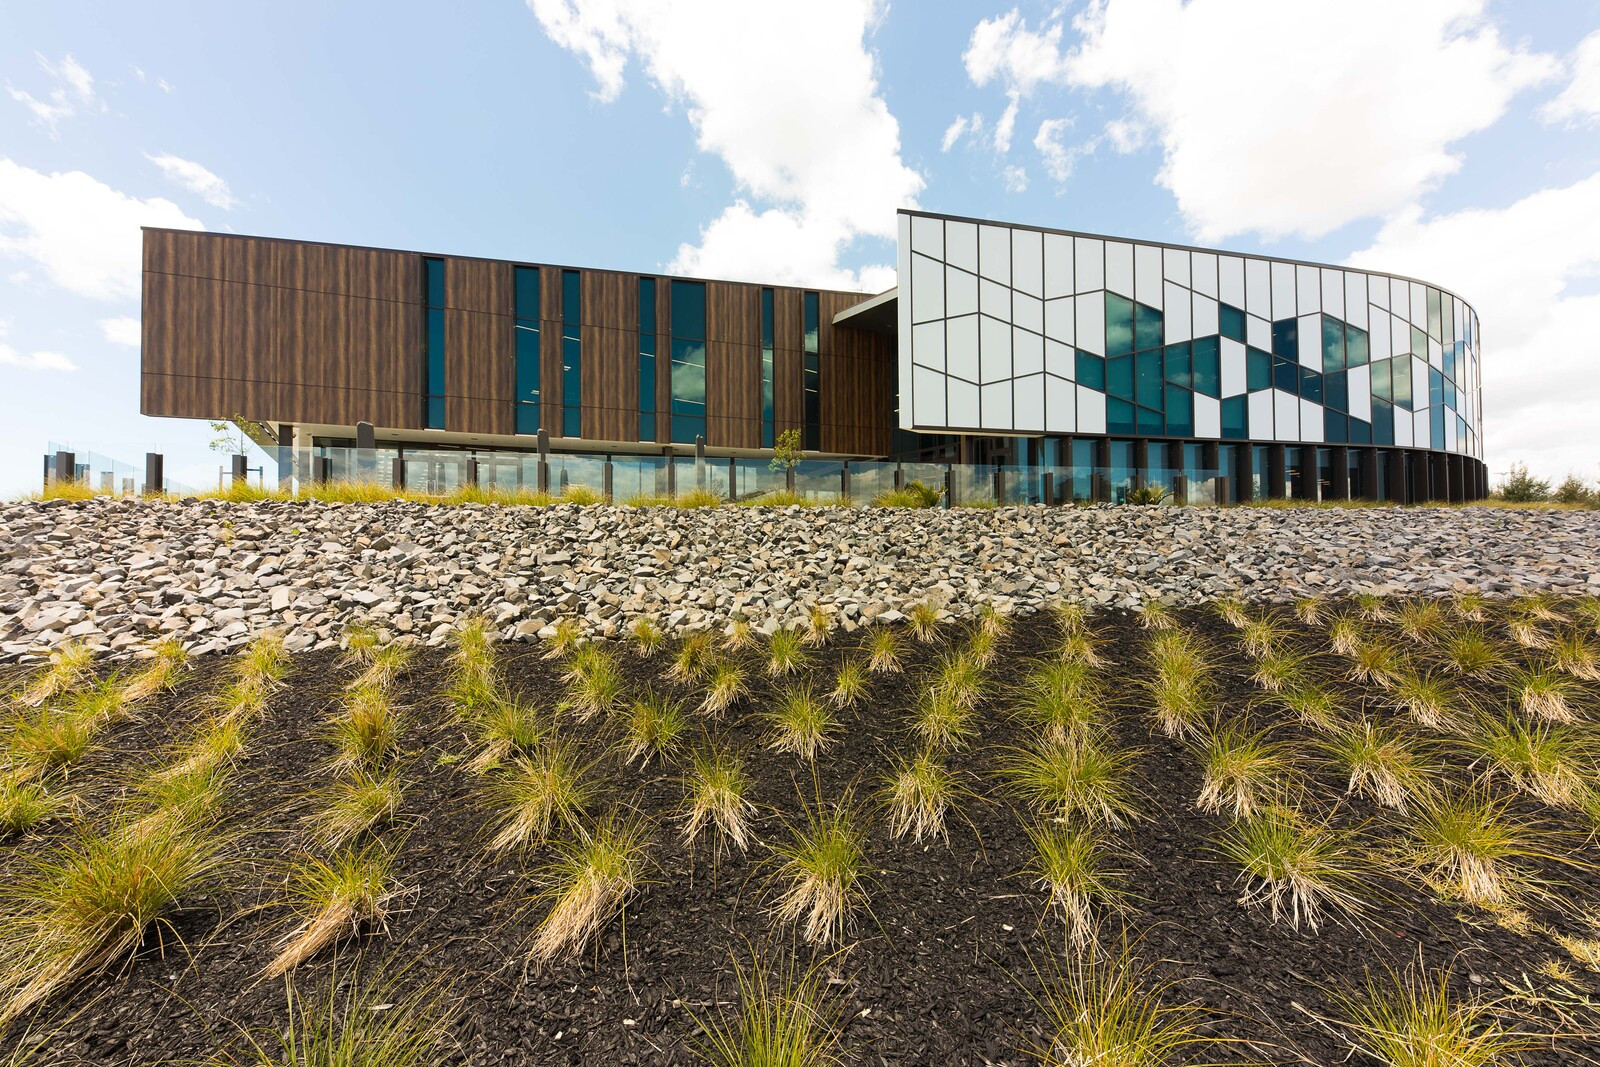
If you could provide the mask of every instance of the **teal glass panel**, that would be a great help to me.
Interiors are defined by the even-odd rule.
[[[1442,318],[1441,295],[1440,291],[1432,288],[1427,288],[1427,295],[1428,335],[1437,340],[1442,340]]]
[[[1106,353],[1108,357],[1128,353],[1134,351],[1134,335],[1133,302],[1114,293],[1106,292]]]
[[[1215,335],[1194,340],[1192,347],[1192,374],[1193,386],[1196,391],[1212,397],[1220,397],[1220,339]]]
[[[804,325],[806,350],[803,365],[803,422],[802,445],[804,449],[815,450],[820,448],[820,328],[819,295],[814,292],[805,292],[803,300]]]
[[[1163,343],[1163,316],[1161,311],[1143,304],[1134,304],[1135,319],[1134,348],[1140,350],[1158,347]]]
[[[424,258],[424,298],[426,303],[424,349],[425,393],[425,423],[428,428],[444,429],[446,424],[446,350],[443,306],[445,302],[445,270],[443,261],[435,258]]]
[[[1300,367],[1296,361],[1280,358],[1275,358],[1273,372],[1275,388],[1288,393],[1299,395]]]
[[[693,444],[697,436],[704,436],[706,432],[706,419],[702,416],[693,416],[675,413],[670,418],[672,433],[672,441],[676,443]]]
[[[1322,402],[1323,384],[1323,377],[1320,373],[1302,366],[1300,370],[1300,396],[1317,404]]]
[[[540,422],[540,405],[536,403],[516,403],[515,408],[515,433],[525,435],[536,434],[541,427]]]
[[[1392,361],[1385,359],[1373,362],[1370,366],[1370,372],[1371,390],[1374,397],[1389,401],[1393,400],[1391,372]]]
[[[1272,326],[1272,351],[1275,356],[1298,360],[1298,322],[1294,319],[1276,320]]]
[[[1079,384],[1105,392],[1106,382],[1105,361],[1102,357],[1077,349],[1075,364],[1076,379]]]
[[[1135,401],[1148,407],[1159,409],[1163,407],[1162,390],[1162,354],[1160,349],[1138,353],[1135,357]]]
[[[581,277],[579,271],[565,269],[562,273],[563,295],[562,315],[564,327],[569,328],[582,324]]]
[[[651,442],[656,440],[656,430],[657,420],[654,412],[641,412],[640,416],[639,435],[640,441]]]
[[[1247,389],[1252,392],[1270,388],[1272,383],[1272,357],[1268,352],[1255,348],[1247,348]]]
[[[1434,449],[1443,449],[1445,445],[1444,431],[1445,427],[1445,417],[1443,408],[1437,406],[1430,409],[1430,446]]]
[[[764,348],[774,348],[774,291],[770,288],[763,288],[761,292],[761,343]]]
[[[1324,314],[1321,318],[1322,344],[1322,366],[1324,373],[1343,370],[1345,366],[1344,324],[1339,320]]]
[[[1409,357],[1402,356],[1391,360],[1392,399],[1396,406],[1409,410],[1412,406],[1412,392],[1411,373],[1412,363]]]
[[[1428,371],[1428,389],[1429,405],[1436,407],[1442,405],[1444,400],[1444,382],[1442,374],[1436,369],[1430,367]]]
[[[820,329],[819,300],[818,294],[814,292],[805,292],[803,300],[804,351],[811,353],[819,353],[819,333]],[[702,303],[702,323],[703,321],[703,301]]]
[[[1348,394],[1348,372],[1339,371],[1324,375],[1323,382],[1323,403],[1327,406],[1336,410],[1345,412],[1349,411]]]
[[[1136,431],[1135,411],[1133,403],[1123,400],[1112,398],[1107,400],[1106,411],[1108,433],[1128,434]]]
[[[673,337],[704,340],[706,336],[705,283],[698,282],[674,280],[671,285],[670,309],[671,315],[671,329]]]
[[[518,403],[537,403],[540,399],[540,330],[530,322],[519,322],[514,329],[516,397]]]
[[[1133,357],[1129,354],[1106,359],[1106,392],[1112,396],[1128,400],[1134,399],[1134,374]]]
[[[1394,441],[1394,408],[1386,401],[1374,398],[1372,405],[1372,418],[1371,427],[1372,443],[1379,445],[1392,445]]]
[[[1246,313],[1241,309],[1224,303],[1219,305],[1219,327],[1221,336],[1243,342],[1247,337],[1247,330]]]
[[[538,320],[540,316],[540,273],[538,268],[519,266],[514,268],[514,286],[515,318],[522,320]]]
[[[1194,434],[1193,395],[1188,389],[1173,385],[1167,385],[1165,391],[1165,410],[1167,421],[1167,434],[1174,436],[1190,436]]]
[[[1248,396],[1240,395],[1223,399],[1221,403],[1221,437],[1228,439],[1242,440],[1249,438],[1248,413]]]
[[[427,257],[424,261],[425,275],[425,298],[427,306],[441,308],[445,306],[445,270],[443,260]]]
[[[1442,352],[1442,369],[1446,377],[1452,380],[1456,379],[1456,353],[1453,345],[1444,348]]]
[[[1187,342],[1176,344],[1165,347],[1165,369],[1167,382],[1187,388],[1192,387],[1192,364],[1191,345]]]
[[[1372,444],[1372,423],[1351,416],[1348,421],[1348,440],[1350,444],[1363,445]]]
[[[445,425],[445,398],[441,396],[429,396],[427,400],[427,428],[443,429]]]
[[[1369,340],[1367,332],[1357,327],[1345,324],[1345,340],[1346,366],[1352,368],[1368,364],[1370,359]]]
[[[639,304],[639,327],[641,334],[655,334],[657,330],[657,283],[654,277],[641,277],[638,284]]]
[[[1338,444],[1346,443],[1348,436],[1348,415],[1325,408],[1324,413],[1324,440],[1329,443]]]
[[[1163,412],[1140,406],[1136,410],[1137,431],[1141,434],[1160,435],[1164,433],[1165,421]]]

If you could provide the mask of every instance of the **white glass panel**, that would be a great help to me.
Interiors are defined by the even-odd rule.
[[[979,424],[983,429],[993,431],[1008,431],[1014,428],[1012,418],[1012,383],[1009,379],[1000,382],[984,384],[981,388],[981,416]]]
[[[1177,284],[1168,281],[1165,285],[1164,314],[1163,322],[1165,343],[1170,344],[1189,340],[1193,335],[1191,309],[1191,291]]]
[[[1075,378],[1076,351],[1073,346],[1056,341],[1047,339],[1045,343],[1045,370],[1051,374],[1070,380]]]
[[[1274,440],[1273,427],[1274,397],[1275,390],[1263,390],[1249,395],[1248,402],[1249,424],[1252,440]]]
[[[1427,341],[1430,365],[1436,369],[1443,370],[1442,349],[1442,345],[1437,341],[1430,337]]]
[[[1036,332],[1042,332],[1044,327],[1044,314],[1043,303],[1040,299],[1014,291],[1012,302],[1012,321],[1017,325]]]
[[[1395,356],[1401,356],[1410,352],[1410,326],[1406,320],[1397,316],[1391,316],[1391,354]]]
[[[912,346],[913,360],[918,364],[943,371],[945,367],[945,340],[946,322],[942,320],[919,324],[913,327],[912,336]]]
[[[1315,313],[1321,311],[1321,292],[1320,271],[1315,267],[1297,265],[1296,272],[1297,308],[1299,314]]]
[[[913,372],[912,414],[915,426],[942,427],[946,421],[945,376],[926,368],[914,367]]]
[[[1346,321],[1344,294],[1344,276],[1342,271],[1326,269],[1320,269],[1321,293],[1321,310],[1325,313]]]
[[[1276,318],[1273,312],[1270,279],[1270,268],[1267,261],[1259,259],[1248,259],[1244,261],[1246,308],[1249,312],[1270,320]]]
[[[1391,354],[1390,317],[1387,313],[1377,312],[1372,316],[1369,332],[1369,351],[1371,359],[1380,359]]]
[[[1077,432],[1092,434],[1104,434],[1106,429],[1105,406],[1106,394],[1080,385],[1077,389]]]
[[[1184,250],[1165,247],[1162,251],[1164,278],[1187,288],[1191,286],[1190,253]]]
[[[1106,289],[1131,298],[1134,296],[1133,279],[1133,264],[1132,245],[1120,242],[1106,242],[1105,248],[1106,268]]]
[[[1042,372],[1044,368],[1043,359],[1043,339],[1039,334],[1020,329],[1014,328],[1012,350],[1013,367],[1012,374],[1017,377],[1027,374]]]
[[[1324,437],[1324,409],[1319,405],[1309,400],[1300,399],[1300,436],[1303,441],[1312,442],[1322,442]]]
[[[1319,372],[1323,370],[1321,321],[1318,314],[1300,316],[1298,327],[1298,350],[1299,362],[1304,366]]]
[[[1105,354],[1104,292],[1093,292],[1077,296],[1076,301],[1076,347],[1100,356]]]
[[[1430,419],[1427,411],[1418,411],[1413,413],[1412,419],[1413,425],[1413,442],[1416,447],[1431,448],[1431,434]]]
[[[1135,297],[1140,302],[1159,309],[1162,307],[1162,273],[1161,250],[1158,246],[1144,245],[1135,245],[1134,249],[1135,263]]]
[[[1389,309],[1390,281],[1386,276],[1376,275],[1368,275],[1367,279],[1368,287],[1368,298],[1370,303],[1386,310]]]
[[[1012,290],[1007,286],[983,277],[979,282],[980,294],[980,310],[984,315],[991,316],[1009,323],[1012,318],[1012,308],[1011,304]]]
[[[1270,391],[1274,402],[1274,416],[1275,440],[1282,441],[1299,441],[1299,396],[1275,389]]]
[[[1047,337],[1070,344],[1074,343],[1074,316],[1075,300],[1070,297],[1048,300],[1045,305],[1044,322],[1044,331]]]
[[[1224,337],[1221,341],[1220,383],[1222,396],[1229,397],[1247,392],[1247,365],[1246,348],[1243,343]]]
[[[1420,410],[1426,406],[1429,400],[1428,377],[1428,367],[1422,360],[1412,357],[1412,393],[1414,409]]]
[[[1045,428],[1045,375],[1038,374],[1016,379],[1014,387],[1013,427],[1019,431],[1042,432]]]
[[[1015,228],[1012,232],[1012,285],[1017,290],[1038,297],[1043,295],[1042,235],[1037,231]]]
[[[1218,313],[1218,302],[1207,297],[1196,295],[1193,300],[1193,336],[1204,337],[1219,334]]]
[[[1194,252],[1190,253],[1192,289],[1203,294],[1215,298],[1218,294],[1218,257],[1211,253]]]
[[[1044,234],[1043,239],[1044,261],[1044,294],[1047,298],[1074,294],[1073,259],[1072,238],[1058,234]]]
[[[940,264],[920,254],[913,254],[910,290],[913,322],[922,322],[942,318],[945,314],[943,277],[944,269]]]
[[[1368,306],[1367,295],[1368,288],[1365,274],[1346,273],[1344,308],[1346,321],[1364,329],[1368,328]]]
[[[1372,417],[1371,411],[1370,364],[1351,368],[1347,376],[1349,401],[1349,414],[1354,418],[1369,422]]]
[[[1410,287],[1408,283],[1399,279],[1391,279],[1391,290],[1390,309],[1392,313],[1409,321]]]
[[[1076,292],[1081,293],[1104,288],[1104,241],[1087,238],[1075,238],[1075,254]]]
[[[1194,393],[1194,425],[1196,437],[1215,439],[1220,437],[1220,400],[1200,393]]]
[[[946,369],[949,374],[975,382],[978,380],[978,316],[971,315],[948,320],[947,325],[946,352]]]
[[[978,228],[974,223],[948,221],[945,226],[945,262],[976,274],[978,269]]]
[[[938,260],[944,260],[944,228],[943,220],[921,216],[911,216],[912,244],[913,250],[924,254]]]
[[[1270,265],[1272,296],[1272,317],[1275,321],[1295,317],[1298,313],[1296,299],[1294,264],[1272,261]]]
[[[1422,283],[1409,283],[1410,297],[1410,319],[1412,324],[1417,326],[1427,332],[1428,326],[1426,288]]]
[[[1261,350],[1271,352],[1271,322],[1265,319],[1250,314],[1247,318],[1247,344]]]
[[[950,267],[945,268],[945,282],[946,314],[950,317],[977,313],[978,309],[978,280],[975,275]]]
[[[1412,437],[1413,423],[1410,413],[1402,409],[1395,409],[1394,414],[1395,424],[1394,428],[1395,444],[1400,447],[1411,447],[1413,443]]]
[[[1223,303],[1242,308],[1246,306],[1246,260],[1232,256],[1222,256],[1218,258],[1219,280],[1219,290],[1216,295]],[[1262,285],[1264,298],[1266,286],[1263,279]]]
[[[1010,281],[1011,254],[1010,247],[1010,231],[1007,227],[983,225],[979,227],[980,263],[979,273],[984,277],[1009,285]]]
[[[1076,430],[1076,392],[1073,383],[1051,375],[1045,375],[1045,431],[1052,433],[1070,433]]]
[[[980,316],[980,382],[990,382],[1011,376],[1011,326],[987,316]]]

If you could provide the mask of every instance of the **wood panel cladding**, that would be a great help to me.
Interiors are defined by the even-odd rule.
[[[363,419],[390,430],[422,428],[425,319],[422,254],[188,231],[148,230],[144,232],[141,410],[151,415],[216,418],[237,414],[261,421],[349,426]],[[446,429],[507,436],[515,431],[515,351],[513,263],[441,256],[445,263]],[[639,278],[636,274],[582,270],[582,437],[592,440],[639,441]],[[860,455],[882,455],[889,447],[891,338],[831,326],[832,315],[862,299],[858,294],[821,292],[822,449]],[[761,440],[761,284],[707,282],[707,437],[712,447],[758,448]],[[774,293],[776,430],[799,428],[803,421],[803,290],[773,286]],[[562,436],[562,267],[541,266],[541,423],[554,436]],[[655,278],[658,439],[669,437],[671,279]]]

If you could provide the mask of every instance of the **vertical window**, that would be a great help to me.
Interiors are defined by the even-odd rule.
[[[671,396],[670,428],[672,442],[693,443],[696,437],[706,433],[705,359],[706,355],[706,289],[704,283],[674,280],[671,285],[671,317],[670,374]]]
[[[640,277],[638,290],[639,304],[639,440],[644,441],[657,441],[656,409],[656,279]]]
[[[540,387],[540,275],[538,267],[514,267],[514,316],[516,396],[515,401],[515,431],[520,434],[534,434],[541,428]]]
[[[820,324],[819,297],[816,292],[805,292],[804,297],[804,409],[803,450],[820,450],[820,350],[819,346]]]
[[[581,277],[579,271],[565,270],[562,274],[562,404],[563,409],[562,436],[579,438],[582,434],[581,417],[581,366],[582,362],[581,335],[582,314]]]
[[[423,262],[425,275],[425,330],[424,345],[425,367],[425,427],[433,429],[445,429],[445,333],[444,324],[445,280],[443,259],[425,258]]]
[[[774,315],[774,291],[770,288],[763,288],[761,294],[761,448],[774,448],[774,342],[775,338]]]

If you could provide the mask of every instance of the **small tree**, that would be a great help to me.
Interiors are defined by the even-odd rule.
[[[802,440],[801,432],[796,429],[790,429],[781,432],[776,436],[773,457],[768,468],[773,471],[790,470],[806,458],[801,448]]]
[[[252,437],[251,431],[258,433],[264,432],[264,427],[259,423],[245,419],[236,412],[230,419],[208,422],[214,436],[208,447],[213,451],[229,454],[241,454],[246,452]]]
[[[1541,502],[1549,499],[1550,487],[1549,481],[1532,476],[1525,464],[1513,464],[1499,490],[1499,496],[1505,501],[1515,503]]]
[[[1565,479],[1552,491],[1550,499],[1558,503],[1587,505],[1595,503],[1597,491],[1586,484],[1574,474],[1569,473]]]

